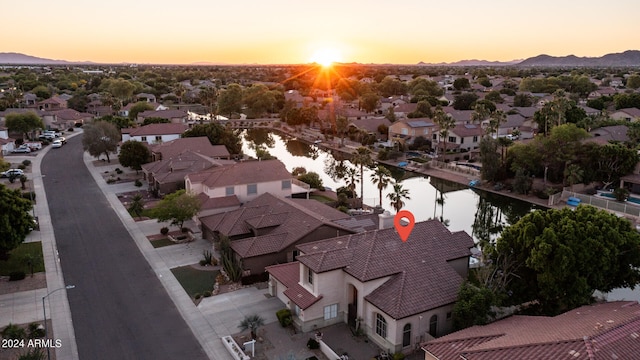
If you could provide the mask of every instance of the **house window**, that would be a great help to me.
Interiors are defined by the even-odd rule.
[[[452,143],[456,143],[457,139],[455,138],[457,137],[451,136],[448,137],[448,142]]]
[[[410,346],[411,342],[411,324],[406,324],[403,328],[403,336],[402,345],[403,347],[407,347]]]
[[[452,312],[447,312],[446,316],[446,320],[449,321],[452,319]]]
[[[478,142],[478,136],[473,136],[473,141],[474,143]]]
[[[313,283],[313,271],[309,268],[307,268],[307,282],[312,285]]]
[[[283,180],[281,184],[281,188],[282,190],[291,189],[291,180]]]
[[[386,338],[387,334],[387,323],[385,319],[382,315],[378,314],[376,314],[376,319],[375,330],[378,335],[384,338]]]
[[[226,196],[229,196],[234,195],[234,187],[232,186],[225,188],[225,192]]]
[[[337,317],[337,314],[338,304],[333,304],[324,307],[324,320],[329,320]]]
[[[464,142],[464,138],[461,138],[461,140],[460,144],[463,144]]]
[[[147,137],[146,136],[142,136],[141,139],[142,142],[146,142],[147,141]]]
[[[408,129],[404,128],[402,129],[401,130],[401,134],[406,135],[408,135]]]
[[[426,127],[423,131],[423,134],[427,135],[429,131]]]
[[[257,194],[257,184],[251,184],[247,185],[247,194],[250,195]]]
[[[437,329],[438,319],[437,315],[433,315],[430,319],[429,326],[429,334],[434,337],[436,337],[437,333]]]
[[[155,136],[155,140],[158,142],[162,141],[162,136]]]
[[[434,133],[432,136],[432,139],[435,141],[437,141],[437,134]]]

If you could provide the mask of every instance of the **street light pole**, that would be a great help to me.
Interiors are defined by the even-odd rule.
[[[42,298],[44,320],[45,340],[49,339],[48,338],[47,323],[46,312],[45,299],[54,293],[61,290],[67,290],[75,288],[75,285],[67,285],[67,286],[53,290],[44,296]],[[46,344],[47,350],[47,359],[50,359],[50,348],[49,344]]]

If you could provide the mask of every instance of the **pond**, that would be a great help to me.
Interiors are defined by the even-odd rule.
[[[393,175],[409,193],[403,209],[411,211],[418,222],[434,218],[440,219],[453,231],[465,231],[477,239],[494,239],[501,231],[504,226],[513,223],[534,208],[533,204],[502,196],[470,189],[466,186],[452,182],[402,170],[397,168],[390,168]],[[334,154],[307,143],[288,136],[269,132],[263,129],[244,130],[242,138],[243,152],[250,156],[255,156],[257,147],[264,150],[284,163],[289,172],[298,167],[303,167],[309,172],[313,171],[319,174],[325,186],[334,190],[347,184],[347,181],[331,176],[336,166],[342,164],[349,168],[356,168],[339,153]],[[374,170],[364,169],[364,203],[373,206],[380,204],[380,192],[371,179]],[[382,207],[394,213],[387,195],[392,191],[392,185],[382,191]],[[360,194],[360,183],[355,189]]]

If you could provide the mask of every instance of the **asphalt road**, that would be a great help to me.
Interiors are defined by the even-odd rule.
[[[83,161],[82,135],[69,139],[67,144],[58,149],[51,149],[42,161],[41,169],[48,201],[65,283],[76,285],[75,289],[67,291],[80,359],[208,359],[188,326],[180,315],[160,282],[90,174]]]

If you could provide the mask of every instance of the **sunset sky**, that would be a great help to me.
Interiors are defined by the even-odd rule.
[[[443,1],[409,0],[402,1],[354,0],[295,1],[291,0],[242,0],[222,1],[200,0],[114,0],[108,1],[78,0],[42,1],[26,0],[3,3],[2,10],[3,35],[0,39],[0,52],[16,52],[44,58],[111,63],[189,64],[199,62],[235,64],[276,64],[305,63],[325,57],[344,62],[414,64],[421,61],[434,63],[473,59],[506,61],[544,54],[556,56],[600,56],[609,53],[640,49],[640,0],[583,1],[543,0],[528,2],[504,0],[451,0]]]

